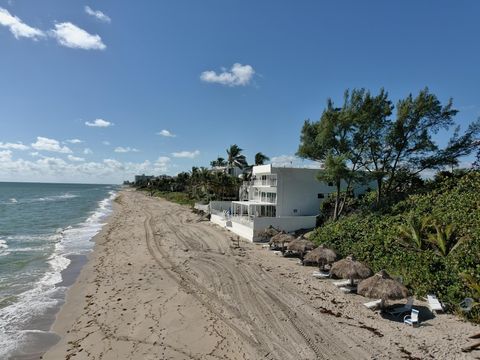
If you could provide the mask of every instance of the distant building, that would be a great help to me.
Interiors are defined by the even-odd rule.
[[[134,183],[137,185],[141,183],[144,183],[149,181],[155,178],[154,177],[153,175],[147,175],[143,174],[141,175],[135,175],[135,179]]]
[[[317,180],[318,169],[275,167],[271,165],[253,166],[251,181],[244,183],[240,190],[240,200],[229,202],[210,202],[211,221],[225,227],[229,230],[249,240],[253,241],[259,239],[259,233],[270,225],[281,230],[288,232],[304,229],[314,228],[316,224],[316,219],[320,211],[320,204],[332,193],[336,191],[334,184]],[[355,197],[365,192],[369,188],[373,188],[372,184],[356,185],[353,190]],[[344,189],[347,184],[343,184]]]

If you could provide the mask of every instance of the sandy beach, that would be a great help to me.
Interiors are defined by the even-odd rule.
[[[462,353],[461,348],[472,343],[467,337],[480,332],[480,327],[462,321],[452,315],[442,314],[423,321],[420,327],[412,328],[367,309],[361,304],[370,300],[356,295],[343,294],[328,280],[320,280],[310,277],[314,268],[300,266],[297,259],[283,258],[257,244],[243,242],[239,249],[234,246],[229,232],[200,218],[185,207],[129,190],[121,192],[115,203],[113,215],[96,239],[95,249],[68,294],[65,304],[57,316],[52,330],[62,339],[44,355],[44,359],[332,359],[480,359],[480,352]],[[416,302],[415,307],[426,310],[425,303]]]

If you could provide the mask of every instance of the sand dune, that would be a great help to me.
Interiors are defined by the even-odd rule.
[[[97,237],[95,250],[68,295],[67,301],[57,318],[53,330],[62,336],[62,340],[45,355],[44,359],[335,359],[398,359],[402,358],[469,359],[480,356],[480,352],[462,353],[461,348],[469,344],[468,336],[480,331],[479,327],[461,321],[450,315],[441,315],[424,322],[424,326],[415,329],[398,322],[386,319],[362,306],[366,299],[359,296],[343,294],[327,281],[315,279],[310,276],[313,269],[296,265],[296,260],[279,257],[257,245],[243,242],[240,248],[235,248],[227,231],[201,220],[187,208],[132,191],[123,191],[109,223]]]

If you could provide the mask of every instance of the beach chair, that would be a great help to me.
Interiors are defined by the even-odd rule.
[[[466,298],[461,302],[459,304],[460,309],[464,312],[470,312],[472,308],[474,303],[474,299],[470,298]]]
[[[444,310],[440,302],[435,295],[427,295],[427,300],[429,309],[433,312],[435,313],[439,311],[441,312],[445,311]]]
[[[406,304],[402,306],[398,307],[392,309],[387,311],[388,314],[395,316],[399,316],[404,313],[406,313],[412,310],[413,303],[414,301],[413,297],[409,297]]]
[[[380,299],[369,302],[362,304],[369,309],[372,310],[376,309],[381,303],[383,301]]]
[[[321,279],[325,279],[330,277],[330,274],[328,273],[318,271],[314,271],[312,274],[313,277]]]
[[[406,315],[404,318],[404,323],[410,325],[414,327],[415,326],[419,324],[419,318],[418,320],[419,311],[415,309],[412,308],[411,313],[410,315]]]
[[[334,285],[338,287],[344,287],[349,285],[350,284],[350,280],[346,279],[348,280],[334,281],[333,284]]]

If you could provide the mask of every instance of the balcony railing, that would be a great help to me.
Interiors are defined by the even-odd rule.
[[[253,228],[253,218],[248,216],[231,216],[229,219],[234,222],[242,224],[247,226]]]
[[[259,202],[272,204],[276,204],[276,198],[274,199],[266,197],[253,197],[248,201],[255,201]]]
[[[258,179],[251,181],[251,185],[256,186],[277,186],[277,179],[275,178],[271,178],[267,179]]]

